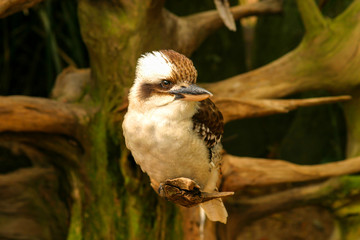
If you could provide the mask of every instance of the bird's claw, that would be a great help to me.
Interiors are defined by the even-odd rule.
[[[164,182],[159,184],[158,192],[160,196],[165,198],[168,200],[180,205],[187,207],[191,207],[199,204],[216,198],[221,198],[235,194],[232,192],[217,192],[209,193],[200,191],[200,186],[194,181],[188,178],[182,178],[169,179]]]

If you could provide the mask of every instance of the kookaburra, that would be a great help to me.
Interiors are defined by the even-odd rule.
[[[130,90],[128,98],[129,102],[128,110],[123,123],[123,130],[127,148],[131,151],[136,163],[140,165],[141,169],[148,174],[150,178],[158,183],[162,183],[167,180],[182,177],[188,178],[196,182],[204,192],[212,192],[217,191],[217,183],[219,176],[221,157],[220,152],[222,148],[221,141],[223,130],[223,118],[220,112],[209,98],[213,95],[208,91],[196,85],[197,72],[191,60],[183,55],[171,50],[162,50],[144,54],[139,58],[136,69],[136,75],[134,83]],[[227,212],[221,199],[217,198],[200,204],[210,220],[226,223],[227,217]]]

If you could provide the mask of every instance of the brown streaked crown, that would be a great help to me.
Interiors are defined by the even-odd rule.
[[[172,73],[171,79],[168,79],[175,83],[182,82],[186,82],[190,84],[196,83],[197,76],[197,72],[191,60],[185,56],[179,53],[172,50],[161,50],[158,52],[161,52],[174,67],[175,65],[175,67]]]

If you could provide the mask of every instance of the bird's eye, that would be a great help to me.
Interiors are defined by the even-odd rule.
[[[162,80],[160,84],[162,88],[169,89],[171,87],[172,83],[171,81],[167,80]]]

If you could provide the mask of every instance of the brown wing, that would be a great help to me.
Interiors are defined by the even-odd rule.
[[[197,113],[193,117],[194,126],[193,127],[194,129],[205,142],[206,146],[210,149],[214,147],[216,144],[220,143],[223,134],[224,124],[223,117],[221,113],[216,106],[209,98],[200,102],[199,108]]]

